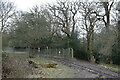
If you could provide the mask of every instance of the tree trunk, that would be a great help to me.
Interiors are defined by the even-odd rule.
[[[90,38],[87,34],[87,55],[89,62],[90,60]]]
[[[0,32],[0,80],[2,76],[2,32]]]
[[[94,53],[94,30],[92,30],[91,33],[88,33],[87,38],[87,52],[88,60],[94,63],[95,62]]]
[[[118,21],[118,27],[117,25],[118,31],[118,41],[117,39],[118,43],[118,47],[117,45],[119,56],[120,54],[120,21]]]
[[[95,59],[94,52],[94,30],[92,30],[91,37],[91,55],[90,59],[91,57],[91,62],[95,63]]]

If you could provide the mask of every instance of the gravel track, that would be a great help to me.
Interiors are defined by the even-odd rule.
[[[120,78],[119,75],[120,77],[120,71],[114,71],[109,69],[103,68],[99,66],[96,64],[91,63],[86,61],[75,60],[71,60],[59,58],[51,58],[54,60],[63,64],[71,67],[75,69],[76,70],[75,75],[76,73],[76,78]]]

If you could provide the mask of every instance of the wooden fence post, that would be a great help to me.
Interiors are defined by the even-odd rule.
[[[72,59],[74,57],[73,54],[73,49],[71,47],[71,53]]]

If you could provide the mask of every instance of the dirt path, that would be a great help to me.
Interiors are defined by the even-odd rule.
[[[75,69],[74,75],[75,73],[75,78],[116,78],[120,78],[119,76],[120,74],[120,72],[116,71],[113,71],[109,69],[103,68],[99,66],[96,64],[91,63],[86,61],[75,60],[59,59],[55,58],[57,59],[52,59],[62,63],[63,64],[71,67]]]

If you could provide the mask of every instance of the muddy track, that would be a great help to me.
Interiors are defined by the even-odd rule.
[[[57,58],[51,58],[54,60],[60,62],[65,65],[69,65],[68,66],[83,70],[87,71],[93,74],[97,74],[99,78],[102,78],[104,76],[106,78],[120,78],[119,75],[120,77],[120,71],[115,71],[108,69],[100,67],[98,65],[87,62],[76,60],[72,60]]]

